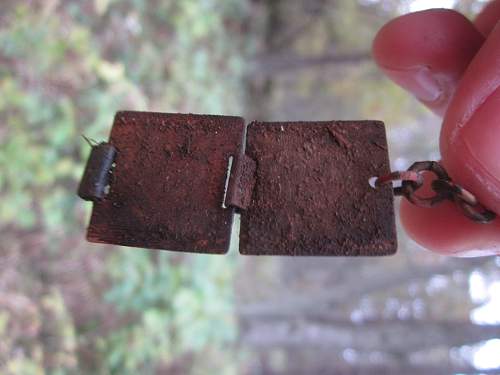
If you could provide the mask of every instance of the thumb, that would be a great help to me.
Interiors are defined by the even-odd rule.
[[[439,115],[443,115],[454,92],[457,84],[463,72],[485,39],[469,20],[456,11],[441,9],[433,9],[405,15],[395,19],[386,24],[378,33],[373,42],[373,57],[383,72],[399,85],[410,92],[435,113]]]

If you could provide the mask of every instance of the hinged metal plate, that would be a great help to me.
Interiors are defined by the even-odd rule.
[[[246,210],[242,212],[240,234],[240,253],[248,255],[306,255],[325,256],[390,255],[397,250],[392,190],[388,186],[375,190],[368,183],[370,177],[384,175],[390,171],[384,125],[376,121],[333,121],[328,122],[278,123],[252,122],[247,129],[247,139],[246,154],[257,163],[256,182],[251,201]]]
[[[109,142],[117,149],[109,194],[101,201],[95,202],[88,231],[88,239],[93,242],[109,243],[128,246],[206,253],[225,253],[228,249],[234,209],[222,207],[229,156],[240,155],[244,131],[244,120],[238,117],[185,114],[171,114],[144,112],[120,112],[116,115]]]

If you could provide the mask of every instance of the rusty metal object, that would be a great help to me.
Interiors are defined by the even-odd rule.
[[[430,197],[421,197],[415,193],[423,184],[423,177],[418,183],[411,181],[403,181],[400,189],[395,192],[395,195],[402,195],[412,203],[419,206],[426,207],[431,207],[447,199],[446,195],[440,194],[436,194]],[[438,179],[449,181],[450,178],[445,169],[438,163],[434,161],[425,161],[423,162],[416,162],[411,165],[408,171],[419,173],[426,171],[434,173]]]
[[[95,201],[88,233],[89,241],[140,247],[219,254],[227,252],[235,207],[242,212],[240,253],[250,255],[324,255],[328,256],[389,255],[397,251],[392,189],[388,185],[375,190],[368,185],[370,177],[389,173],[387,148],[383,123],[375,121],[340,121],[301,123],[251,123],[247,129],[247,151],[243,154],[244,120],[238,117],[130,112],[120,112],[116,115],[109,143],[116,152],[109,193]],[[232,156],[234,160],[229,173],[227,167]]]
[[[108,193],[103,200],[95,202],[88,231],[88,241],[139,247],[206,253],[225,253],[228,249],[234,209],[222,207],[227,169],[229,157],[240,154],[244,133],[244,120],[238,117],[138,112],[120,112],[116,116],[109,141],[117,150],[113,172],[113,182]]]
[[[250,203],[252,193],[255,183],[256,162],[244,154],[235,157],[232,165],[225,203],[228,206],[232,206],[241,209],[246,209]]]
[[[423,207],[432,207],[441,203],[446,200],[453,201],[461,210],[465,216],[476,222],[485,224],[490,222],[496,218],[496,214],[482,206],[471,192],[453,182],[442,165],[434,161],[420,161],[411,165],[407,171],[397,171],[378,177],[375,184],[377,187],[393,181],[399,180],[403,181],[401,187],[394,187],[394,195],[402,195],[413,204]],[[435,194],[434,196],[422,198],[415,193],[423,184],[423,177],[422,172],[427,171],[434,173],[438,179],[432,180],[431,187]]]
[[[110,173],[116,153],[115,147],[110,144],[105,142],[97,144],[92,144],[89,142],[92,148],[84,170],[84,173],[79,185],[77,195],[85,200],[94,201],[102,200],[105,196],[110,180]]]
[[[389,173],[389,164],[384,126],[380,121],[332,121],[328,122],[279,123],[252,122],[248,127],[246,154],[257,162],[256,181],[250,205],[242,212],[240,235],[240,253],[247,255],[268,255],[371,256],[392,254],[397,250],[392,188],[386,185],[374,190],[368,183],[370,177]]]

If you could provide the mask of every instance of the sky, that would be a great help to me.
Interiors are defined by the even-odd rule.
[[[455,4],[458,1],[454,0],[414,0],[409,2],[408,7],[411,12],[413,12],[427,9],[432,8],[453,8]]]

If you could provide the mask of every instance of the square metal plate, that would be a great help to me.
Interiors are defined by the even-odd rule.
[[[229,157],[238,155],[242,146],[245,127],[243,119],[238,117],[185,114],[173,114],[142,112],[117,112],[109,141],[117,150],[109,192],[102,201],[95,202],[87,235],[89,241],[139,247],[205,253],[224,253],[228,250],[234,209],[222,207]]]
[[[376,256],[393,254],[397,247],[392,189],[388,186],[375,190],[369,184],[369,177],[382,175],[390,172],[384,124],[376,121],[332,121],[328,122],[277,123],[253,122],[248,126],[246,154],[257,162],[256,183],[250,204],[246,210],[242,212],[240,234],[240,253],[247,255]]]

